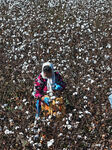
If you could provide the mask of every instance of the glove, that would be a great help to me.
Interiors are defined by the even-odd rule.
[[[49,104],[49,99],[50,101],[49,97],[45,97],[44,100],[44,101],[48,106]]]
[[[61,86],[56,83],[55,84],[53,88],[53,90],[61,90],[63,88]]]

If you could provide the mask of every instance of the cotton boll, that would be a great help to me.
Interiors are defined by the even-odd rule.
[[[38,33],[34,33],[34,37],[38,36]]]
[[[7,107],[8,105],[9,104],[4,104],[4,107]]]
[[[106,69],[109,71],[111,71],[110,65],[109,67],[108,65]]]
[[[29,111],[24,112],[27,114],[29,114]]]
[[[72,115],[73,114],[69,113],[69,116],[72,117]]]
[[[48,54],[50,52],[48,48],[47,51]]]
[[[23,99],[23,102],[27,101],[25,100],[27,99]]]
[[[17,105],[16,107],[15,105],[15,109],[18,109]]]
[[[28,115],[26,119],[29,119],[31,115]]]
[[[61,126],[66,128],[68,126],[66,125]]]
[[[77,22],[76,27],[80,27],[80,24],[78,23]]]
[[[70,66],[68,65],[65,66],[68,68],[70,68]]]
[[[50,122],[47,122],[48,127],[50,124]]]
[[[72,129],[72,126],[71,125],[67,125],[68,130]]]
[[[38,144],[39,143],[35,143],[34,142],[33,147],[38,147]],[[37,148],[36,150],[40,150],[41,149]]]
[[[104,47],[99,47],[99,50],[102,50],[103,48]]]
[[[14,134],[14,132],[12,131],[10,131],[10,134]]]
[[[100,144],[95,144],[96,147],[100,147],[102,145]]]
[[[7,130],[9,129],[5,130],[4,134],[5,132],[5,134],[9,134],[9,130]]]
[[[89,59],[90,58],[86,57],[85,62],[87,63]]]
[[[80,135],[78,135],[77,138],[80,139],[83,137]]]
[[[67,119],[63,118],[62,121],[65,121]]]
[[[106,115],[105,113],[102,114],[104,118]]]
[[[39,127],[37,133],[40,133],[41,129]]]
[[[66,66],[65,68],[64,66],[64,70],[67,70]]]
[[[25,102],[27,103],[23,103],[26,105],[30,102]]]
[[[79,118],[82,118],[83,116],[83,114],[79,115]]]
[[[67,126],[69,123],[67,120],[66,122]]]
[[[87,140],[87,136],[84,136],[84,140]]]
[[[68,120],[68,116],[67,118],[64,119],[67,120]]]
[[[57,136],[60,137],[64,134],[61,133]]]
[[[90,91],[90,88],[88,86],[87,90]]]
[[[25,71],[26,71],[29,65],[28,66],[27,62],[24,62],[22,66],[22,70]]]
[[[77,95],[78,93],[79,92],[74,92],[73,95]]]
[[[50,119],[46,119],[46,122],[50,121],[48,120]]]
[[[7,126],[4,126],[4,129],[7,129]]]
[[[1,22],[3,20],[1,16],[0,19]]]
[[[91,84],[94,83],[94,80],[91,79]]]
[[[26,127],[25,131],[28,132],[28,129]]]
[[[74,113],[76,110],[77,109],[73,109]]]
[[[91,116],[91,113],[90,112],[86,110],[85,112],[86,114],[90,114]]]
[[[48,148],[53,145],[54,141],[54,139],[51,140],[47,142],[47,146]]]
[[[106,47],[107,48],[111,49],[109,48],[111,48],[111,44],[109,42]]]
[[[13,131],[9,131],[7,128],[4,133],[7,134],[14,134],[14,132]]]
[[[60,51],[64,51],[63,50],[60,46]]]
[[[87,29],[89,33],[91,33],[93,32],[89,29]]]
[[[9,122],[13,122],[13,119],[9,119]]]
[[[84,25],[81,25],[81,29],[84,29]]]
[[[21,132],[19,132],[20,135],[25,135]]]
[[[78,55],[78,59],[81,59],[83,57],[79,56]]]
[[[79,110],[79,114],[82,114],[84,112],[80,111]]]
[[[112,88],[109,88],[109,90],[112,94]]]
[[[0,118],[0,120],[4,120],[6,118],[2,117],[4,118]]]
[[[104,56],[107,61],[110,57],[109,55],[108,55],[106,55]]]
[[[29,140],[30,144],[31,144],[35,143],[34,142],[32,139],[30,142]]]
[[[14,55],[14,59],[17,60],[17,55]]]
[[[98,62],[95,60],[93,60],[93,63],[96,64]]]
[[[6,108],[2,105],[1,107],[4,108]]]
[[[94,129],[95,127],[95,125],[92,121],[91,125]]]
[[[87,108],[87,105],[84,105],[84,108]]]
[[[13,83],[15,83],[15,80],[13,80]]]

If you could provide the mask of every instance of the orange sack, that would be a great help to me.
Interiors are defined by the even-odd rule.
[[[63,97],[59,97],[53,100],[49,103],[49,107],[46,103],[42,102],[41,109],[44,116],[47,117],[50,115],[52,116],[56,116],[58,118],[63,117],[65,113],[65,107]],[[49,97],[50,96],[47,95],[43,96],[41,100],[42,100],[43,102],[45,97]]]

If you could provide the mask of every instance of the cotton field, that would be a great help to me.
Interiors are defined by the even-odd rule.
[[[48,0],[0,0],[0,79],[0,150],[79,150],[112,150],[112,110],[107,96],[112,93],[112,41],[111,35],[112,25],[111,9],[112,5],[110,0]],[[34,123],[36,110],[35,105],[36,100],[33,98],[32,93],[35,78],[41,71],[42,63],[50,60],[54,65],[56,70],[60,72],[68,86],[62,96],[64,97],[66,108],[66,115],[60,120],[50,117],[52,116],[40,118]]]

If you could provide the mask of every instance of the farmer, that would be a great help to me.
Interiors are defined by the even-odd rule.
[[[50,100],[48,96],[44,96],[45,95],[48,93],[51,96],[53,96],[53,92],[58,91],[60,92],[63,91],[66,85],[61,76],[59,73],[59,72],[54,71],[53,64],[49,62],[45,62],[47,63],[44,63],[42,67],[42,71],[39,75],[39,76],[36,77],[34,84],[34,89],[33,93],[32,93],[35,98],[37,99],[36,104],[36,118],[38,118],[41,110],[41,106],[42,100],[43,99],[43,102],[47,104],[48,106],[49,104],[49,100]],[[44,99],[43,98],[44,97]]]

